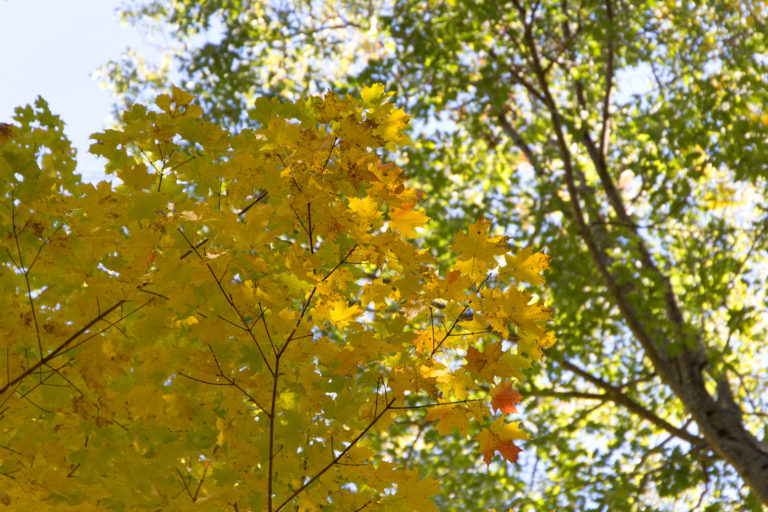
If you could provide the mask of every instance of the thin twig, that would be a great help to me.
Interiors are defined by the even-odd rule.
[[[332,467],[337,464],[346,453],[354,447],[360,439],[367,434],[370,429],[376,424],[381,417],[391,409],[396,399],[394,397],[379,414],[373,418],[371,422],[352,440],[349,443],[337,456],[300,487],[296,490],[277,507],[273,512],[278,512],[291,502],[298,494],[311,485]]]

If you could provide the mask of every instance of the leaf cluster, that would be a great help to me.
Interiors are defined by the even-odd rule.
[[[261,127],[233,133],[204,119],[191,94],[176,88],[155,100],[155,108],[136,104],[122,115],[120,128],[95,134],[91,152],[106,159],[106,170],[116,181],[84,184],[75,173],[74,153],[62,133],[63,124],[40,99],[34,108],[19,109],[10,134],[0,145],[0,216],[2,311],[0,346],[4,367],[0,403],[2,501],[18,509],[57,510],[297,510],[436,511],[430,496],[440,492],[437,480],[377,457],[368,440],[414,409],[427,409],[441,436],[454,431],[466,437],[471,425],[486,464],[496,453],[513,462],[527,434],[507,418],[521,397],[512,386],[555,339],[543,326],[552,313],[523,284],[540,282],[550,258],[526,248],[513,254],[505,236],[493,235],[490,221],[480,220],[453,240],[456,264],[443,275],[428,250],[419,248],[414,239],[428,217],[415,207],[420,194],[405,185],[404,171],[376,153],[406,143],[407,116],[391,104],[382,86],[372,86],[358,98],[327,95],[294,102],[258,100],[249,114]]]

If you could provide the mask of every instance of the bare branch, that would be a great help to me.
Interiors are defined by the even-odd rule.
[[[623,393],[619,387],[607,382],[600,378],[593,375],[572,363],[566,360],[559,362],[564,368],[576,374],[596,386],[605,391],[605,396],[615,403],[623,406],[628,410],[677,437],[695,445],[703,443],[704,439],[694,435],[683,429],[676,427],[665,420],[659,417],[652,411],[642,406]]]

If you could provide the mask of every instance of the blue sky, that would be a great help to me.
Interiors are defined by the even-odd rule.
[[[111,96],[92,76],[97,69],[109,60],[118,58],[127,47],[136,47],[144,54],[153,53],[152,47],[144,41],[142,34],[135,28],[121,24],[115,12],[121,0],[0,0],[0,122],[9,122],[16,106],[32,103],[37,95],[42,95],[49,103],[53,112],[61,116],[67,124],[66,133],[78,149],[79,172],[88,180],[103,176],[98,159],[87,154],[89,135],[106,127],[109,123]]]

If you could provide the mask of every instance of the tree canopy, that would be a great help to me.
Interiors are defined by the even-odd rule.
[[[547,248],[555,256],[547,298],[554,306],[557,346],[550,350],[546,373],[523,383],[523,404],[535,432],[536,441],[517,467],[493,464],[486,477],[459,444],[437,443],[427,418],[414,413],[413,424],[394,426],[424,440],[424,448],[381,444],[406,465],[437,471],[448,494],[438,505],[444,510],[465,510],[478,503],[537,510],[562,507],[604,510],[759,509],[768,503],[766,300],[768,207],[766,203],[768,59],[765,1],[693,2],[650,0],[456,2],[448,0],[285,2],[171,2],[159,0],[129,5],[124,14],[131,22],[172,34],[171,65],[164,70],[128,57],[107,67],[110,83],[126,102],[149,93],[171,73],[202,97],[204,111],[233,127],[248,126],[244,108],[256,94],[292,97],[323,89],[356,90],[379,81],[398,91],[397,100],[415,118],[417,134],[401,162],[422,194],[431,221],[428,239],[443,266],[451,263],[442,253],[452,233],[475,218],[488,217],[518,244]]]
[[[552,312],[532,293],[551,258],[530,248],[515,249],[482,218],[454,237],[455,264],[445,273],[415,238],[428,217],[417,207],[419,192],[404,185],[404,172],[376,152],[405,142],[408,117],[388,100],[392,96],[376,85],[362,89],[360,99],[329,94],[294,102],[259,100],[249,114],[258,127],[233,133],[207,121],[191,95],[175,87],[149,107],[136,103],[122,115],[120,127],[95,134],[91,152],[106,158],[106,172],[120,180],[88,185],[77,176],[74,152],[63,132],[63,123],[40,97],[33,106],[18,107],[13,124],[3,124],[0,133],[0,301],[0,336],[4,381],[0,385],[0,503],[16,510],[149,510],[316,511],[325,510],[434,511],[438,482],[432,475],[387,459],[374,436],[413,411],[425,411],[439,433],[473,437],[476,459],[516,461],[527,434],[511,417],[521,397],[515,386],[555,340],[545,326]],[[388,441],[406,442],[395,434]]]

